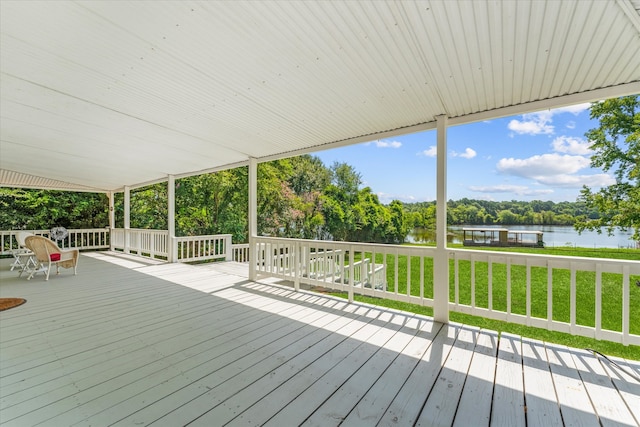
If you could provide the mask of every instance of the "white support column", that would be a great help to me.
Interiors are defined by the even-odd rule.
[[[257,253],[255,238],[257,235],[257,168],[258,164],[256,158],[249,158],[248,173],[248,204],[249,208],[248,217],[249,248],[249,280],[255,281],[257,277],[256,271]]]
[[[447,250],[447,194],[446,190],[447,174],[446,168],[447,164],[447,141],[446,137],[447,123],[447,116],[437,116],[437,179],[436,184],[437,188],[436,211],[436,253],[434,257],[434,320],[438,322],[445,323],[449,323],[449,266]]]
[[[130,237],[129,233],[130,227],[130,187],[125,185],[124,190],[124,253],[130,253]]]
[[[177,262],[177,245],[175,229],[175,175],[169,175],[168,178],[168,216],[167,220],[168,228],[168,260],[173,263]]]
[[[113,231],[115,227],[115,208],[114,193],[112,192],[107,193],[108,198],[108,202],[109,206],[108,210],[109,224],[109,232],[110,250],[113,251],[114,249],[113,235]]]

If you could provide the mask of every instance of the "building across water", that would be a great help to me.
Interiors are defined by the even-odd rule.
[[[463,228],[463,246],[493,246],[506,247],[510,246],[521,247],[544,247],[543,236],[543,231],[521,230],[511,230],[504,228]]]

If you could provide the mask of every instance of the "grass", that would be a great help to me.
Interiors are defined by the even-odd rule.
[[[640,360],[640,346],[629,346],[577,336],[454,312],[450,312],[450,317],[452,321],[503,332],[508,332],[532,338],[574,347],[591,348],[602,353],[636,360]],[[475,287],[471,287],[472,266],[470,261],[460,260],[459,265],[459,303],[469,306],[474,298],[476,307],[488,308],[490,296],[492,308],[498,311],[507,311],[507,270],[504,264],[492,264],[491,294],[489,290],[488,275],[488,263],[475,261],[474,265]],[[398,282],[394,285],[396,256],[376,254],[375,264],[387,263],[387,291],[420,296],[420,277],[423,283],[423,295],[427,298],[433,298],[433,258],[398,256]],[[604,330],[622,331],[622,278],[620,274],[602,273],[602,316],[601,325]],[[595,273],[578,271],[576,275],[576,324],[595,327]],[[534,249],[514,248],[499,248],[505,251],[588,257],[640,260],[640,251],[632,249],[595,249],[573,248]],[[552,269],[552,320],[570,323],[570,292],[571,288],[570,271],[562,269]],[[547,267],[531,267],[531,316],[546,319],[547,315]],[[511,265],[511,313],[526,315],[526,266]],[[433,309],[424,306],[384,299],[356,295],[355,300],[430,316]],[[640,276],[631,276],[630,297],[630,333],[640,335],[640,287],[634,284],[640,280]],[[450,301],[455,301],[454,275],[450,273]],[[356,253],[354,260],[361,258],[364,254]],[[450,271],[454,272],[454,263],[450,260]],[[365,257],[371,258],[371,253],[364,253]],[[493,248],[481,248],[485,250],[496,250]],[[341,292],[334,295],[344,296]]]

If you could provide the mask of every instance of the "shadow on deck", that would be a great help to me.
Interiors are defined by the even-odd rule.
[[[66,271],[46,282],[40,276],[28,281],[7,270],[10,260],[0,260],[0,297],[22,297],[28,300],[25,305],[0,313],[0,418],[4,426],[45,425],[274,425],[510,425],[637,425],[640,420],[640,383],[618,368],[585,351],[455,324],[441,325],[429,318],[304,291],[298,292],[270,281],[248,282],[246,265],[231,263],[192,265],[159,263],[112,253],[96,252],[82,254],[77,277]],[[615,359],[625,369],[640,376],[640,363]]]

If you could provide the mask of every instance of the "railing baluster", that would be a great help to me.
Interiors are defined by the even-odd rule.
[[[526,322],[527,326],[531,326],[531,268],[530,261],[531,260],[527,259],[526,264]]]
[[[570,265],[570,325],[571,333],[575,335],[576,327],[576,270],[575,263],[571,262]]]
[[[547,327],[550,331],[552,327],[553,317],[553,269],[551,261],[547,261]]]
[[[470,259],[471,277],[471,306],[472,308],[476,308],[475,294],[475,259],[473,255],[472,255]]]
[[[506,267],[506,281],[507,291],[506,289],[507,295],[507,319],[509,322],[511,317],[512,311],[512,300],[511,296],[512,290],[512,279],[511,258],[507,256]]]
[[[601,339],[602,310],[602,266],[599,262],[596,266],[595,291],[595,339]]]
[[[630,325],[630,271],[629,266],[624,265],[622,269],[622,338],[622,345],[629,345]]]
[[[489,311],[493,311],[493,306],[492,302],[493,296],[493,270],[492,272],[493,262],[489,259],[487,260],[488,274],[488,306],[487,306]]]

